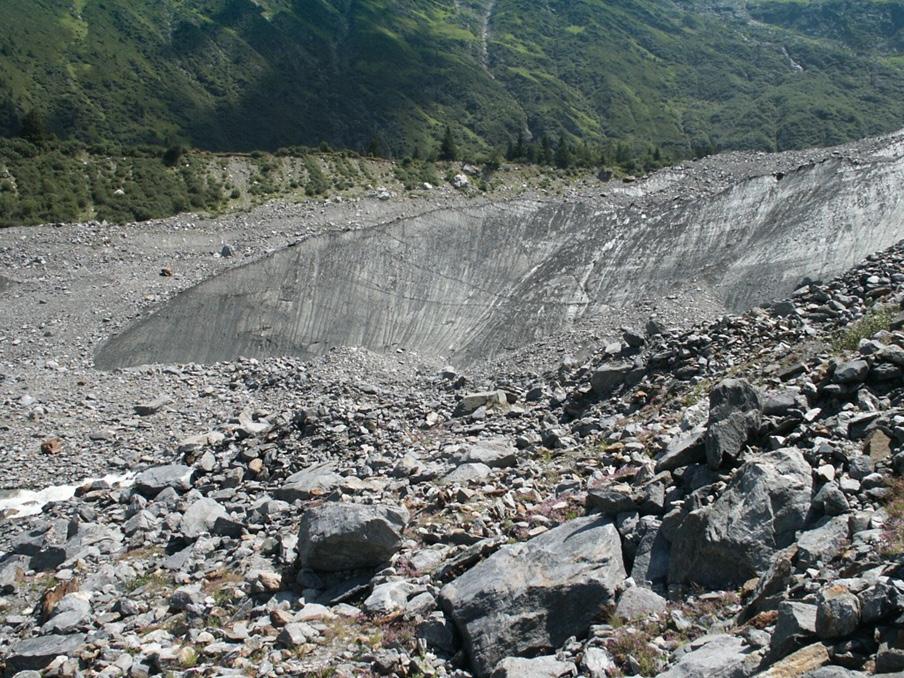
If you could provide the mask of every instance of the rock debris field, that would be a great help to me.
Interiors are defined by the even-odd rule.
[[[517,677],[608,676],[840,678],[904,672],[904,200],[904,134],[846,146],[778,155],[731,153],[671,168],[633,183],[582,183],[558,196],[530,192],[506,201],[479,201],[448,189],[425,197],[265,205],[249,213],[124,225],[56,225],[0,231],[0,672],[8,676],[476,676]]]

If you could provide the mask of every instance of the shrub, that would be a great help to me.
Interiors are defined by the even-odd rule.
[[[869,310],[864,317],[853,323],[834,337],[832,345],[836,353],[857,349],[861,339],[868,339],[881,330],[889,330],[895,314],[892,307],[885,305],[879,305]]]
[[[440,181],[436,173],[435,167],[433,163],[411,160],[395,166],[394,165],[393,172],[396,178],[404,185],[407,190],[412,190],[419,187],[422,183],[430,183],[434,185],[439,185]]]
[[[643,630],[627,626],[623,626],[616,629],[615,634],[607,641],[607,648],[616,662],[622,666],[628,664],[630,659],[634,660],[640,675],[645,676],[655,676],[659,671],[661,664],[659,651],[650,642],[653,637]]]
[[[328,191],[329,185],[316,159],[312,157],[308,156],[304,161],[306,172],[307,170],[308,178],[305,188],[305,191],[308,196],[320,195]]]

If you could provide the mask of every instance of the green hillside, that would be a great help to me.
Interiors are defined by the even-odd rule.
[[[839,142],[904,126],[904,0],[456,0],[3,0],[0,4],[0,135],[14,136],[26,111],[37,110],[55,134],[92,143],[153,144],[189,143],[202,148],[234,151],[320,144],[363,149],[372,144],[397,154],[431,150],[448,123],[463,146],[476,150],[506,144],[523,132],[528,137],[567,135],[595,143],[612,140],[659,145],[672,158],[714,148],[782,149]]]

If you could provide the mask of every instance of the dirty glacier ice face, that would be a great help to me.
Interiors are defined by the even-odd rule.
[[[726,311],[739,311],[789,293],[805,278],[827,278],[842,271],[866,255],[896,242],[902,235],[904,199],[897,188],[904,177],[904,159],[878,157],[859,165],[838,157],[779,176],[767,175],[746,179],[700,201],[657,202],[641,194],[635,202],[618,207],[603,200],[572,204],[521,200],[462,209],[440,210],[370,229],[318,236],[221,274],[181,294],[104,345],[95,358],[102,370],[151,363],[211,362],[236,358],[282,355],[314,356],[334,346],[358,346],[385,353],[401,348],[465,364],[523,346],[589,318],[603,318],[611,307],[630,308],[642,299],[662,297],[682,286],[695,285],[717,300]]]

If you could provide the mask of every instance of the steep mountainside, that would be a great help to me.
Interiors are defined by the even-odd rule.
[[[780,149],[838,142],[900,127],[904,116],[904,62],[901,51],[904,4],[901,0],[718,0],[546,0],[458,0],[454,3],[425,0],[155,0],[6,0],[0,10],[0,134],[14,134],[25,111],[37,109],[59,135],[131,143],[185,140],[207,148],[236,150],[320,143],[364,148],[373,141],[396,153],[429,148],[448,122],[464,144],[473,148],[506,143],[522,132],[534,137],[565,134],[593,141],[612,139],[658,144],[674,156],[717,147]]]

